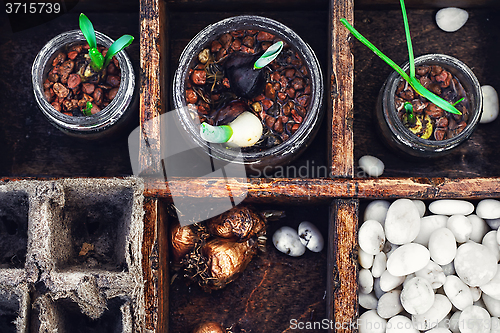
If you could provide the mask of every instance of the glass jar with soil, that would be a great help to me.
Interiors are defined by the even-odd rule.
[[[133,121],[134,115],[133,111],[137,105],[137,94],[135,90],[135,76],[132,64],[127,54],[123,51],[116,54],[110,64],[101,72],[93,72],[88,54],[88,45],[83,34],[80,30],[74,30],[56,36],[43,47],[36,57],[32,67],[32,78],[35,97],[39,107],[50,123],[68,135],[88,139],[98,139],[104,137],[108,137],[125,128]],[[99,50],[104,51],[111,46],[113,40],[107,36],[95,31]]]
[[[397,72],[393,72],[385,82],[379,94],[376,109],[376,115],[379,131],[386,143],[395,150],[416,157],[436,157],[448,153],[468,139],[475,129],[480,119],[482,107],[482,96],[479,82],[470,68],[460,61],[450,56],[439,54],[430,54],[415,58],[416,76],[423,86],[452,104],[463,114],[459,115],[452,114],[443,110],[416,93],[401,77]],[[411,103],[415,120],[409,121],[407,113],[404,106],[406,101]],[[407,63],[402,69],[407,72],[409,67]]]
[[[173,91],[174,107],[182,127],[192,141],[204,149],[211,156],[224,161],[233,161],[260,169],[266,167],[286,164],[302,153],[315,136],[322,116],[323,83],[320,67],[313,51],[297,34],[283,24],[267,18],[256,16],[238,16],[223,20],[207,27],[191,40],[182,53],[174,79]],[[263,126],[263,133],[259,140],[252,146],[235,149],[226,144],[215,144],[207,142],[200,137],[200,123],[205,122],[211,125],[227,125],[245,111],[250,112],[257,116]],[[255,62],[269,46],[281,40],[285,46],[276,59],[262,69],[258,81],[246,90],[234,84],[231,71],[238,67],[235,63]],[[242,160],[238,162],[237,156],[242,156]]]

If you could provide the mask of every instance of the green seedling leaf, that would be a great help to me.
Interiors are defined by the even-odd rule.
[[[89,45],[91,49],[97,47],[95,32],[93,26],[91,22],[85,14],[81,13],[79,19],[80,30],[81,30]]]
[[[91,110],[93,106],[91,102],[89,101],[87,101],[85,108],[82,109],[82,113],[86,116],[90,116],[92,115]]]
[[[101,71],[103,67],[104,62],[104,58],[97,48],[93,48],[89,49],[89,55],[91,59],[91,65],[93,69],[97,72]]]
[[[133,42],[134,38],[133,36],[129,35],[124,35],[117,40],[112,44],[108,50],[104,59],[104,64],[103,68],[106,68],[110,62],[114,55],[115,55],[123,49],[128,46]]]
[[[200,127],[200,135],[203,140],[213,143],[224,143],[228,141],[231,137],[233,135],[233,131],[230,126],[226,125],[218,126],[213,126],[203,122]]]
[[[279,41],[270,46],[266,51],[254,64],[254,69],[260,69],[264,67],[273,61],[279,54],[283,48],[283,42]]]
[[[414,116],[413,110],[413,106],[410,102],[406,102],[405,101],[404,106],[407,116],[407,121],[412,125],[414,125],[416,121],[415,114]]]
[[[458,100],[451,105],[455,106],[456,106],[456,105],[466,99],[464,98],[466,97],[462,97],[462,98]]]

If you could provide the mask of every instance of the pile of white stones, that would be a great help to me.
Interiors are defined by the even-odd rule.
[[[448,199],[433,201],[428,208],[431,214],[426,214],[426,204],[421,200],[399,199],[391,203],[384,200],[372,201],[365,210],[364,220],[359,229],[359,305],[366,310],[360,317],[358,323],[359,333],[417,333],[422,330],[431,333],[500,333],[500,235],[497,231],[500,225],[500,200],[484,199],[475,206],[469,201]]]

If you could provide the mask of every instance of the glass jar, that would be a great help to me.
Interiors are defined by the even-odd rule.
[[[322,104],[323,100],[323,79],[319,63],[312,49],[296,33],[286,26],[278,22],[268,18],[257,16],[244,15],[228,18],[208,26],[201,31],[190,41],[181,54],[178,67],[175,73],[173,85],[173,100],[175,111],[184,132],[188,133],[189,139],[212,157],[223,161],[243,164],[254,169],[262,169],[268,166],[275,166],[287,164],[301,154],[311,142],[317,133],[323,114]],[[285,141],[280,144],[266,150],[258,152],[243,152],[238,149],[231,149],[223,144],[211,144],[205,141],[200,137],[198,115],[187,106],[186,97],[186,80],[198,54],[220,35],[234,30],[255,29],[269,32],[284,40],[298,52],[306,65],[311,77],[311,99],[306,116],[298,130]]]
[[[45,98],[43,84],[46,79],[53,60],[65,45],[86,40],[80,30],[74,30],[57,35],[45,45],[36,56],[32,68],[32,81],[35,98],[40,109],[50,123],[63,132],[69,135],[86,139],[97,139],[110,136],[126,127],[133,121],[136,114],[133,110],[137,109],[137,94],[135,90],[136,81],[132,63],[124,50],[118,52],[115,56],[118,60],[121,72],[121,82],[115,98],[103,109],[94,115],[78,117],[66,115],[56,110]],[[96,31],[97,44],[109,48],[114,41],[106,35]]]
[[[472,70],[462,62],[457,59],[447,55],[441,54],[429,54],[415,58],[415,66],[426,65],[438,65],[450,72],[451,74],[459,80],[466,92],[467,97],[469,100],[469,122],[463,131],[454,137],[440,141],[424,139],[420,138],[407,129],[397,116],[397,112],[395,106],[395,95],[401,76],[395,71],[388,77],[381,89],[378,98],[375,112],[378,125],[379,132],[390,147],[397,151],[416,157],[436,157],[448,153],[468,139],[475,129],[481,117],[482,107],[482,95],[480,85]],[[402,69],[407,73],[409,69],[409,63],[406,63]]]

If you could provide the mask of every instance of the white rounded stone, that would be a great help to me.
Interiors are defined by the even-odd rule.
[[[388,209],[390,205],[390,202],[385,200],[374,200],[369,203],[366,208],[364,214],[364,221],[371,220],[375,220],[379,222],[384,226],[387,213]]]
[[[416,272],[415,271],[415,276],[424,278],[430,283],[432,288],[436,289],[440,288],[444,284],[446,280],[446,276],[441,266],[434,262],[435,261],[430,260],[426,267]]]
[[[397,276],[404,276],[415,272],[425,267],[429,262],[430,258],[430,254],[428,249],[422,245],[413,243],[402,245],[402,246],[396,249],[392,255],[388,258],[387,263],[387,269],[392,275]]]
[[[417,237],[420,229],[420,215],[416,206],[410,199],[398,199],[392,203],[388,210],[385,222],[385,231],[387,240],[394,244],[400,245],[409,243]]]
[[[451,333],[451,332],[448,328],[442,327],[437,327],[435,328],[430,330],[425,333]]]
[[[455,311],[451,316],[449,322],[449,328],[452,333],[460,333],[459,327],[460,325],[459,318],[461,314],[461,311],[459,310],[457,311]]]
[[[496,236],[497,244],[499,244],[500,246],[500,234],[497,229]]]
[[[480,285],[480,287],[483,293],[495,299],[500,300],[500,264],[497,265],[497,270],[494,276],[488,283]]]
[[[490,252],[494,255],[498,262],[500,259],[500,248],[498,245],[497,241],[497,237],[498,233],[497,230],[493,230],[489,232],[488,232],[483,238],[481,243],[490,250]]]
[[[491,329],[490,333],[500,333],[500,319],[496,317],[492,317],[491,320]]]
[[[416,274],[414,273],[412,273],[405,276],[405,281],[403,283],[403,289],[405,285],[412,279],[416,277]]]
[[[486,294],[482,294],[482,299],[487,309],[491,316],[498,317],[500,317],[500,300],[498,300]]]
[[[358,246],[358,261],[362,268],[369,269],[372,267],[374,259],[374,255],[370,254],[369,254],[364,251]]]
[[[388,292],[381,296],[378,302],[377,309],[378,314],[381,318],[388,319],[398,314],[403,311],[403,307],[400,300],[401,290],[393,290]]]
[[[455,238],[457,243],[463,243],[469,240],[470,236],[472,233],[472,224],[466,216],[462,215],[453,215],[448,218],[447,224],[447,228],[451,230]]]
[[[448,217],[444,215],[432,215],[421,218],[420,229],[419,233],[413,242],[426,246],[428,246],[428,243],[430,236],[435,230],[446,227],[447,221],[448,221]]]
[[[436,14],[435,20],[439,28],[447,32],[454,32],[460,29],[467,21],[469,16],[468,12],[462,9],[454,7],[444,8],[439,10]]]
[[[299,224],[298,229],[298,233],[300,240],[304,246],[313,252],[319,252],[323,249],[324,245],[324,240],[322,235],[318,228],[312,223],[307,221],[304,221]]]
[[[456,273],[453,261],[448,264],[444,265],[439,265],[442,267],[443,271],[443,272],[446,276],[455,274]]]
[[[385,295],[385,291],[382,290],[380,284],[380,278],[375,278],[374,281],[374,287],[373,287],[375,295],[377,298],[378,300],[384,293]]]
[[[464,282],[454,275],[446,276],[446,281],[443,286],[446,295],[453,305],[459,310],[463,310],[469,306],[473,306],[473,301],[472,294],[468,286]]]
[[[500,226],[500,218],[496,218],[498,219],[485,219],[486,222],[490,228],[494,230],[498,230]]]
[[[444,265],[448,264],[453,261],[456,255],[457,249],[456,241],[452,231],[447,228],[442,228],[434,231],[431,235],[429,239],[429,243],[428,248],[429,248],[430,256],[437,264]]]
[[[498,117],[499,111],[499,102],[498,95],[496,91],[492,86],[488,85],[481,86],[483,98],[483,109],[482,114],[480,119],[480,123],[489,123],[493,121]]]
[[[368,220],[363,223],[359,229],[358,234],[359,245],[366,253],[370,254],[375,255],[380,252],[383,248],[385,243],[385,237],[384,230],[382,226],[378,221],[372,220]]]
[[[361,169],[368,175],[372,177],[377,177],[383,174],[384,168],[384,163],[379,159],[373,156],[369,155],[364,155],[359,159],[358,163]]]
[[[434,214],[443,215],[447,215],[451,216],[456,214],[467,215],[471,214],[474,210],[474,205],[469,202],[464,200],[450,199],[443,199],[437,200],[432,202],[429,206],[429,210]]]
[[[477,205],[476,210],[476,214],[480,217],[484,219],[495,219],[500,218],[500,201],[495,199],[482,199]]]
[[[385,333],[387,321],[379,316],[375,310],[369,310],[361,315],[358,320],[358,333]]]
[[[362,293],[367,294],[371,293],[373,289],[374,281],[373,277],[370,271],[366,269],[361,269],[359,272],[358,278],[359,286],[359,291]]]
[[[304,254],[306,248],[301,242],[299,238],[298,234],[296,230],[292,228],[287,226],[283,226],[277,230],[273,235],[273,243],[278,250],[283,253],[287,254],[291,256],[296,257],[300,256]]]
[[[481,300],[482,292],[480,288],[481,287],[469,287],[469,288],[471,292],[473,302],[477,302],[480,298]]]
[[[426,312],[422,314],[416,315],[412,315],[412,321],[415,327],[420,331],[427,330],[431,329],[437,326],[439,322],[443,320],[448,314],[451,311],[452,305],[446,296],[440,294],[436,294],[434,302],[430,309]]]
[[[403,288],[401,292],[401,303],[403,307],[408,313],[416,315],[418,314],[422,314],[428,311],[431,307],[433,305],[435,296],[434,291],[431,285],[426,279],[419,277],[415,277],[408,282]]]
[[[374,278],[379,278],[383,273],[386,269],[387,258],[385,253],[383,252],[379,252],[375,257],[371,271]]]
[[[422,218],[424,215],[426,211],[426,207],[425,203],[421,200],[412,199],[411,201],[415,204],[416,207],[419,212],[420,217]]]
[[[451,312],[447,315],[446,315],[444,319],[439,322],[437,326],[432,330],[434,330],[438,328],[447,328],[447,330],[449,326],[449,322],[451,315],[452,312]],[[453,307],[452,310],[453,312]]]
[[[459,246],[457,250],[454,262],[456,273],[468,286],[482,286],[491,281],[497,272],[497,260],[490,250],[483,245],[472,242],[468,242]]]
[[[468,216],[467,217],[472,226],[472,232],[470,235],[470,240],[475,241],[473,242],[481,243],[483,238],[485,235],[490,229],[488,225],[485,221],[485,220],[479,217],[475,214],[472,214]]]
[[[405,276],[395,276],[391,274],[386,270],[381,276],[379,280],[380,285],[380,289],[385,292],[386,292],[390,291],[399,286],[405,281]]]
[[[418,333],[417,329],[413,327],[413,325],[412,321],[408,318],[402,315],[397,315],[393,317],[387,322],[387,326],[386,333]]]
[[[373,292],[368,294],[360,293],[359,293],[358,297],[359,305],[365,309],[370,310],[376,309],[377,308],[378,300],[374,293],[375,292]]]
[[[487,310],[478,306],[472,305],[463,310],[459,318],[460,324],[460,333],[490,333],[491,318]]]

